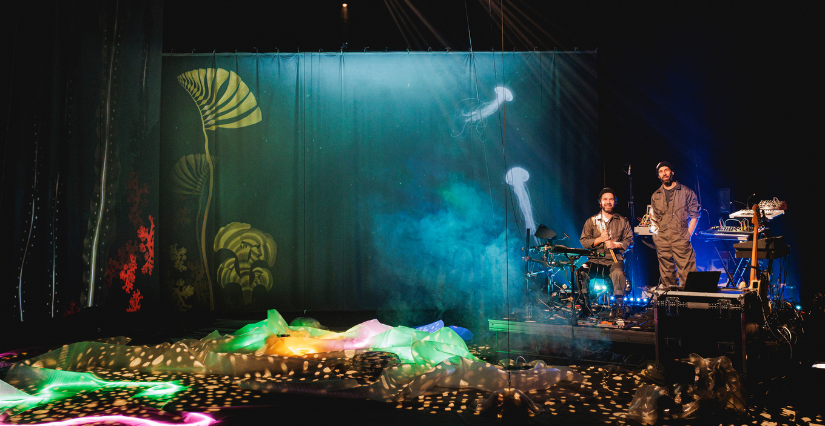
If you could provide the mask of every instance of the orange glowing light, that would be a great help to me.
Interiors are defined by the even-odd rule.
[[[341,5],[343,6],[342,7],[346,8],[347,6],[347,4],[345,3]]]
[[[291,347],[289,348],[295,355],[299,356],[309,354],[317,353],[316,349],[301,347]]]

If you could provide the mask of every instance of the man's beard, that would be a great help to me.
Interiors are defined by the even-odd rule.
[[[660,182],[661,181],[663,185],[667,186],[673,183],[673,177],[671,176],[667,178],[660,178]]]
[[[605,213],[609,214],[613,214],[613,210],[614,208],[613,206],[603,205],[602,207],[602,211]]]

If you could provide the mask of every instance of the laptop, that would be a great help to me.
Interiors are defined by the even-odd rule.
[[[688,274],[683,291],[691,292],[710,293],[718,293],[718,285],[721,275],[721,271],[693,271]]]

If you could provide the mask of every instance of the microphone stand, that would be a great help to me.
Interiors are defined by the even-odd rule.
[[[634,221],[636,217],[635,212],[634,200],[631,171],[632,165],[628,163],[628,167],[626,173],[629,180],[629,197],[628,205],[630,213],[629,221],[630,227],[635,239],[635,234]],[[631,289],[630,289],[632,297],[635,297],[635,288],[634,281],[637,275],[636,274],[637,255],[635,250],[630,250],[632,251],[631,255],[632,261],[630,266],[627,270],[630,277]]]

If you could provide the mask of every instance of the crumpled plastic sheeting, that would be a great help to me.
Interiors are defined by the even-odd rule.
[[[456,389],[469,388],[487,391],[494,391],[507,388],[513,388],[526,392],[539,389],[546,389],[562,380],[575,381],[583,381],[583,377],[578,373],[564,367],[549,367],[542,362],[538,363],[530,370],[516,370],[508,372],[494,365],[460,357],[454,357],[445,360],[433,368],[417,376],[409,382],[407,375],[403,373],[403,368],[396,367],[385,371],[382,375],[382,379],[379,383],[384,384],[384,375],[388,384],[395,383],[397,388],[400,383],[402,390],[395,399],[399,400],[417,398],[433,388],[451,388]],[[389,386],[384,387],[388,389],[393,389]]]
[[[541,363],[529,370],[510,371],[509,379],[506,371],[482,361],[470,353],[462,337],[452,328],[442,326],[430,332],[401,326],[391,327],[374,320],[366,321],[340,333],[310,326],[290,327],[275,309],[269,311],[266,320],[245,326],[230,336],[214,332],[200,340],[189,339],[152,346],[124,346],[125,341],[111,342],[82,342],[71,344],[23,362],[33,367],[73,371],[85,371],[96,368],[113,369],[129,369],[143,372],[216,374],[237,376],[252,375],[265,377],[309,370],[310,364],[334,365],[348,362],[358,354],[368,351],[392,352],[399,357],[400,365],[385,369],[374,384],[354,386],[351,382],[334,379],[314,385],[327,390],[342,392],[378,400],[399,400],[418,397],[435,387],[452,388],[471,388],[490,391],[511,387],[526,391],[548,388],[560,380],[583,381],[579,374],[565,368],[552,368]],[[266,389],[266,383],[241,381],[240,387]],[[272,386],[289,392],[291,386],[272,381]]]
[[[481,403],[480,410],[481,415],[494,416],[501,418],[506,417],[512,420],[515,417],[520,417],[525,421],[530,414],[537,414],[542,411],[541,406],[535,403],[523,392],[514,388],[506,388],[494,392]]]
[[[468,341],[473,339],[474,335],[468,329],[452,325],[448,326],[459,335],[463,340]],[[418,331],[422,331],[433,332],[445,326],[442,320],[435,321],[437,322],[414,328]]]
[[[711,412],[718,412],[718,410],[731,410],[740,415],[746,413],[744,394],[738,374],[727,357],[705,358],[692,353],[687,359],[681,360],[695,366],[696,377],[693,384],[685,386],[679,384],[667,387],[651,384],[641,386],[637,391],[628,409],[628,417],[644,424],[653,424],[660,420],[691,418],[701,409]]]
[[[107,381],[87,372],[58,371],[53,369],[32,367],[24,365],[17,365],[4,377],[8,383],[0,380],[0,411],[15,412],[21,412],[45,404],[72,397],[82,392],[92,391],[103,388],[117,389],[132,388],[141,391],[134,396],[146,396],[156,400],[170,398],[176,393],[185,388],[175,382],[153,381]],[[29,393],[18,390],[26,389]]]
[[[28,394],[17,389],[16,387],[9,384],[2,380],[0,380],[0,400],[7,398],[21,399],[29,396]]]
[[[397,401],[410,400],[432,392],[440,392],[444,389],[474,389],[491,392],[508,388],[514,388],[524,392],[548,388],[562,380],[574,381],[583,381],[583,377],[578,373],[565,367],[550,367],[541,362],[531,369],[510,371],[508,378],[508,372],[494,365],[456,356],[446,359],[432,367],[409,364],[404,364],[384,370],[376,382],[370,385],[361,385],[352,380],[331,379],[314,382],[283,382],[248,379],[237,382],[240,389],[319,394],[353,398],[363,398],[384,401]]]

